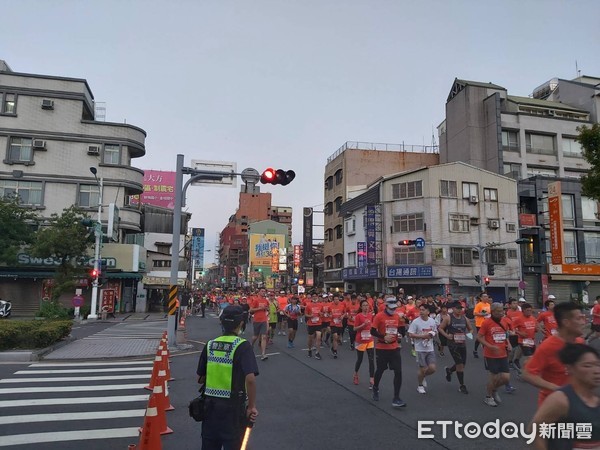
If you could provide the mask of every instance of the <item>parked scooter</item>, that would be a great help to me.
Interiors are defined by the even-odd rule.
[[[12,305],[11,302],[3,300],[0,299],[0,318],[7,318],[10,316],[11,312]]]

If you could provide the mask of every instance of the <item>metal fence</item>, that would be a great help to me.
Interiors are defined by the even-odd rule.
[[[428,153],[435,154],[439,153],[439,146],[435,145],[426,146],[424,145],[413,145],[401,143],[402,144],[377,143],[367,142],[347,141],[335,152],[327,159],[327,163],[330,163],[347,149],[360,150],[383,151],[408,152],[419,153]]]

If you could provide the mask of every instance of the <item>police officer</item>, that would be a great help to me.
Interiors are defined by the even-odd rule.
[[[202,427],[202,450],[236,450],[240,448],[244,432],[248,421],[254,422],[258,414],[256,407],[256,390],[255,377],[259,373],[254,353],[249,342],[239,336],[243,320],[243,309],[239,306],[229,306],[224,309],[220,319],[225,334],[208,342],[201,354],[197,371],[199,378],[198,382],[205,385],[206,415]]]

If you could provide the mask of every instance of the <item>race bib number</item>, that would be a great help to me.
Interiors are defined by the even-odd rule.
[[[551,329],[550,331],[551,335],[556,336],[554,335],[558,335],[558,330],[556,329]]]
[[[319,322],[319,318],[317,317],[312,317],[311,320],[312,323],[317,323]]]
[[[341,324],[341,319],[337,318],[334,318],[333,321],[336,324]]]
[[[397,328],[393,327],[386,327],[386,334],[395,335],[397,335],[398,332]]]
[[[454,334],[454,341],[457,343],[465,343],[466,339],[466,335],[463,333],[458,333]]]
[[[533,347],[535,344],[533,339],[525,338],[524,338],[522,343],[523,343],[524,346],[529,347]]]
[[[496,343],[503,343],[506,339],[506,334],[504,333],[493,333],[493,341]]]
[[[362,340],[370,340],[372,338],[370,332],[365,330],[363,330],[360,335]]]

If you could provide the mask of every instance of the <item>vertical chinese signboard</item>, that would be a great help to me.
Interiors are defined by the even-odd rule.
[[[276,247],[271,249],[271,270],[272,274],[277,274],[279,271],[279,248]]]
[[[116,291],[112,289],[101,289],[102,296],[101,307],[101,312],[114,313],[116,295]]]
[[[294,245],[293,252],[293,271],[296,275],[300,274],[301,256],[301,250],[300,245]]]
[[[564,247],[562,217],[562,206],[561,183],[562,182],[559,181],[548,184],[548,201],[551,250],[551,261],[553,265],[559,265],[563,264],[563,251]]]
[[[313,265],[313,219],[313,209],[309,207],[305,207],[303,210],[303,254],[302,267],[305,269],[311,269],[312,271]]]
[[[357,242],[357,259],[356,264],[357,262],[357,267],[361,268],[363,267],[367,267],[367,243],[365,242]]]
[[[371,266],[376,265],[376,213],[375,206],[369,204],[366,208],[366,241],[367,251],[366,258],[367,266]]]
[[[205,230],[202,228],[192,228],[191,256],[194,262],[195,270],[201,270],[204,266],[204,240]]]
[[[143,186],[144,192],[140,195],[130,196],[130,204],[135,205],[140,203],[172,209],[174,208],[175,192],[174,188],[175,184],[176,173],[171,171],[144,170],[144,175]]]

